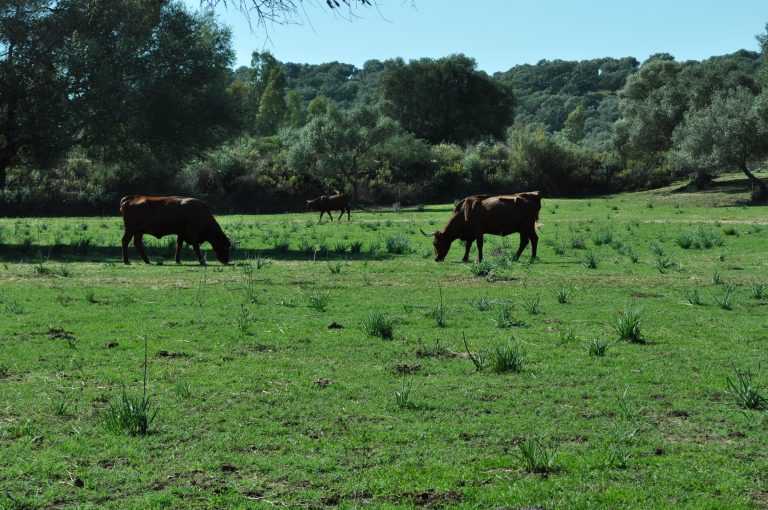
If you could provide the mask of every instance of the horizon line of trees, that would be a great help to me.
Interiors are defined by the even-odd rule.
[[[492,76],[478,70],[474,59],[460,54],[438,59],[368,61],[361,68],[337,62],[315,65],[278,62],[269,52],[254,52],[250,66],[234,69],[231,35],[210,13],[189,11],[181,3],[138,0],[86,3],[73,0],[18,0],[0,5],[0,214],[111,212],[115,200],[128,193],[189,194],[202,197],[225,211],[286,210],[301,206],[303,198],[332,189],[346,189],[360,202],[421,202],[453,199],[471,192],[504,192],[535,188],[559,196],[655,187],[688,176],[693,186],[706,187],[719,172],[739,170],[749,179],[755,201],[768,199],[766,184],[754,171],[768,155],[768,31],[757,36],[759,51],[742,50],[702,61],[677,62],[671,54],[655,54],[642,63],[631,57],[570,61],[556,60],[516,66]]]

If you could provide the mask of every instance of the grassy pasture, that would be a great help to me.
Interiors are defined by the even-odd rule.
[[[664,190],[593,199],[544,199],[539,262],[510,262],[519,238],[486,237],[487,268],[458,263],[464,249],[455,243],[444,264],[433,262],[431,244],[417,230],[443,227],[451,205],[395,212],[353,212],[351,222],[317,224],[317,214],[219,216],[224,230],[241,241],[232,264],[220,267],[209,247],[210,266],[198,267],[191,249],[185,248],[180,267],[172,263],[173,239],[144,242],[153,265],[144,266],[131,245],[132,266],[120,264],[120,218],[0,219],[0,508],[356,508],[454,507],[459,508],[752,508],[768,506],[768,412],[741,409],[728,387],[749,370],[755,383],[768,384],[768,294],[755,298],[760,283],[768,283],[768,216],[766,208],[737,206],[731,193],[677,194]],[[148,347],[148,397],[157,414],[144,437],[107,430],[103,415],[123,394],[142,395],[145,337]],[[618,340],[623,312],[640,314],[638,341]],[[393,329],[391,340],[367,335],[377,316]]]

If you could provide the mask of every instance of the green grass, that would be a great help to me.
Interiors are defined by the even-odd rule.
[[[735,204],[731,193],[689,194],[664,190],[582,200],[545,198],[544,209],[557,207],[557,214],[547,214],[536,264],[493,264],[493,278],[475,277],[461,260],[465,247],[455,242],[443,264],[432,260],[432,243],[418,232],[444,226],[453,205],[357,213],[352,222],[318,224],[313,214],[217,216],[225,231],[240,241],[229,266],[220,266],[207,244],[208,267],[201,267],[187,246],[177,267],[166,239],[144,238],[152,265],[142,265],[131,246],[131,266],[120,263],[120,218],[1,218],[0,257],[0,507],[7,508],[414,508],[755,508],[765,504],[768,440],[767,411],[746,409],[763,406],[768,375],[768,322],[764,290],[754,297],[753,284],[765,281],[768,233],[765,208]],[[512,325],[516,344],[525,355],[522,371],[496,374],[492,365],[496,347],[505,348],[511,329],[497,328],[495,321]],[[626,305],[642,309],[641,346],[618,338],[612,322]],[[684,249],[675,242],[679,232],[717,231],[722,249]],[[517,234],[505,238],[485,236],[485,256],[492,262],[517,248]],[[680,267],[662,272],[656,267],[655,240]],[[113,429],[104,418],[113,408],[120,419],[136,410],[134,424]],[[734,283],[736,306],[727,311],[716,304],[729,289],[713,280]],[[361,331],[364,323],[390,325],[390,341]],[[590,357],[587,343],[604,338],[610,341],[605,357]],[[602,258],[594,270],[581,265],[585,253],[597,249]],[[144,343],[137,336],[148,337],[147,393],[142,393]],[[333,251],[344,246],[343,269],[332,273]],[[389,253],[388,238],[406,239],[404,253]],[[704,304],[692,307],[683,296],[699,288]],[[439,306],[450,311],[441,328],[430,310]],[[326,300],[321,312],[309,301],[312,294]],[[725,235],[715,222],[734,227],[739,235]],[[568,246],[562,254],[552,252],[556,238]],[[586,249],[571,248],[571,238],[583,239]],[[478,371],[468,351],[485,366]]]

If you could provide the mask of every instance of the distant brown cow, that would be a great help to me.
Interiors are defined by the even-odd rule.
[[[333,222],[333,218],[331,211],[337,210],[341,211],[338,221],[340,221],[345,211],[348,216],[348,221],[350,221],[351,200],[352,196],[339,192],[338,190],[334,190],[336,194],[334,195],[324,195],[312,200],[306,200],[306,206],[308,211],[320,211],[320,216],[319,220],[322,220],[323,214],[327,213]]]
[[[520,232],[520,245],[514,258],[518,259],[530,240],[532,248],[532,257],[536,258],[538,236],[535,230],[541,205],[541,197],[538,191],[505,195],[478,195],[467,197],[459,202],[455,207],[454,212],[443,230],[429,234],[421,230],[422,234],[434,237],[435,260],[439,262],[444,260],[453,241],[459,239],[465,241],[465,253],[462,261],[467,263],[472,242],[476,240],[478,249],[478,260],[482,261],[483,235],[488,234],[504,236],[516,232]]]
[[[200,251],[200,244],[206,242],[211,244],[220,262],[228,264],[231,243],[214,218],[206,204],[194,198],[178,197],[161,197],[130,195],[122,198],[120,202],[120,213],[123,218],[125,230],[122,240],[122,252],[124,264],[129,264],[128,255],[128,245],[132,237],[139,254],[145,263],[150,263],[143,249],[142,237],[145,233],[160,238],[167,235],[177,235],[175,256],[176,264],[180,263],[181,248],[184,242],[192,246],[202,266],[206,262]]]

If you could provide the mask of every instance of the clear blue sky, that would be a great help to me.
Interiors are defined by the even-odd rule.
[[[378,8],[356,8],[352,20],[328,9],[324,0],[304,0],[304,22],[299,25],[257,27],[251,32],[243,16],[234,8],[217,7],[218,19],[232,28],[238,65],[249,65],[251,52],[269,50],[281,61],[318,64],[335,60],[360,66],[367,60],[401,57],[407,60],[424,57],[438,58],[454,53],[463,53],[475,59],[479,68],[488,72],[504,71],[515,65],[553,59],[579,60],[609,56],[614,57],[634,56],[641,61],[653,53],[669,52],[679,60],[702,59],[743,49],[757,50],[756,34],[764,33],[768,15],[768,3],[764,0],[647,0],[639,3],[616,0],[481,0],[378,0]],[[198,9],[200,0],[185,0],[186,4]]]

